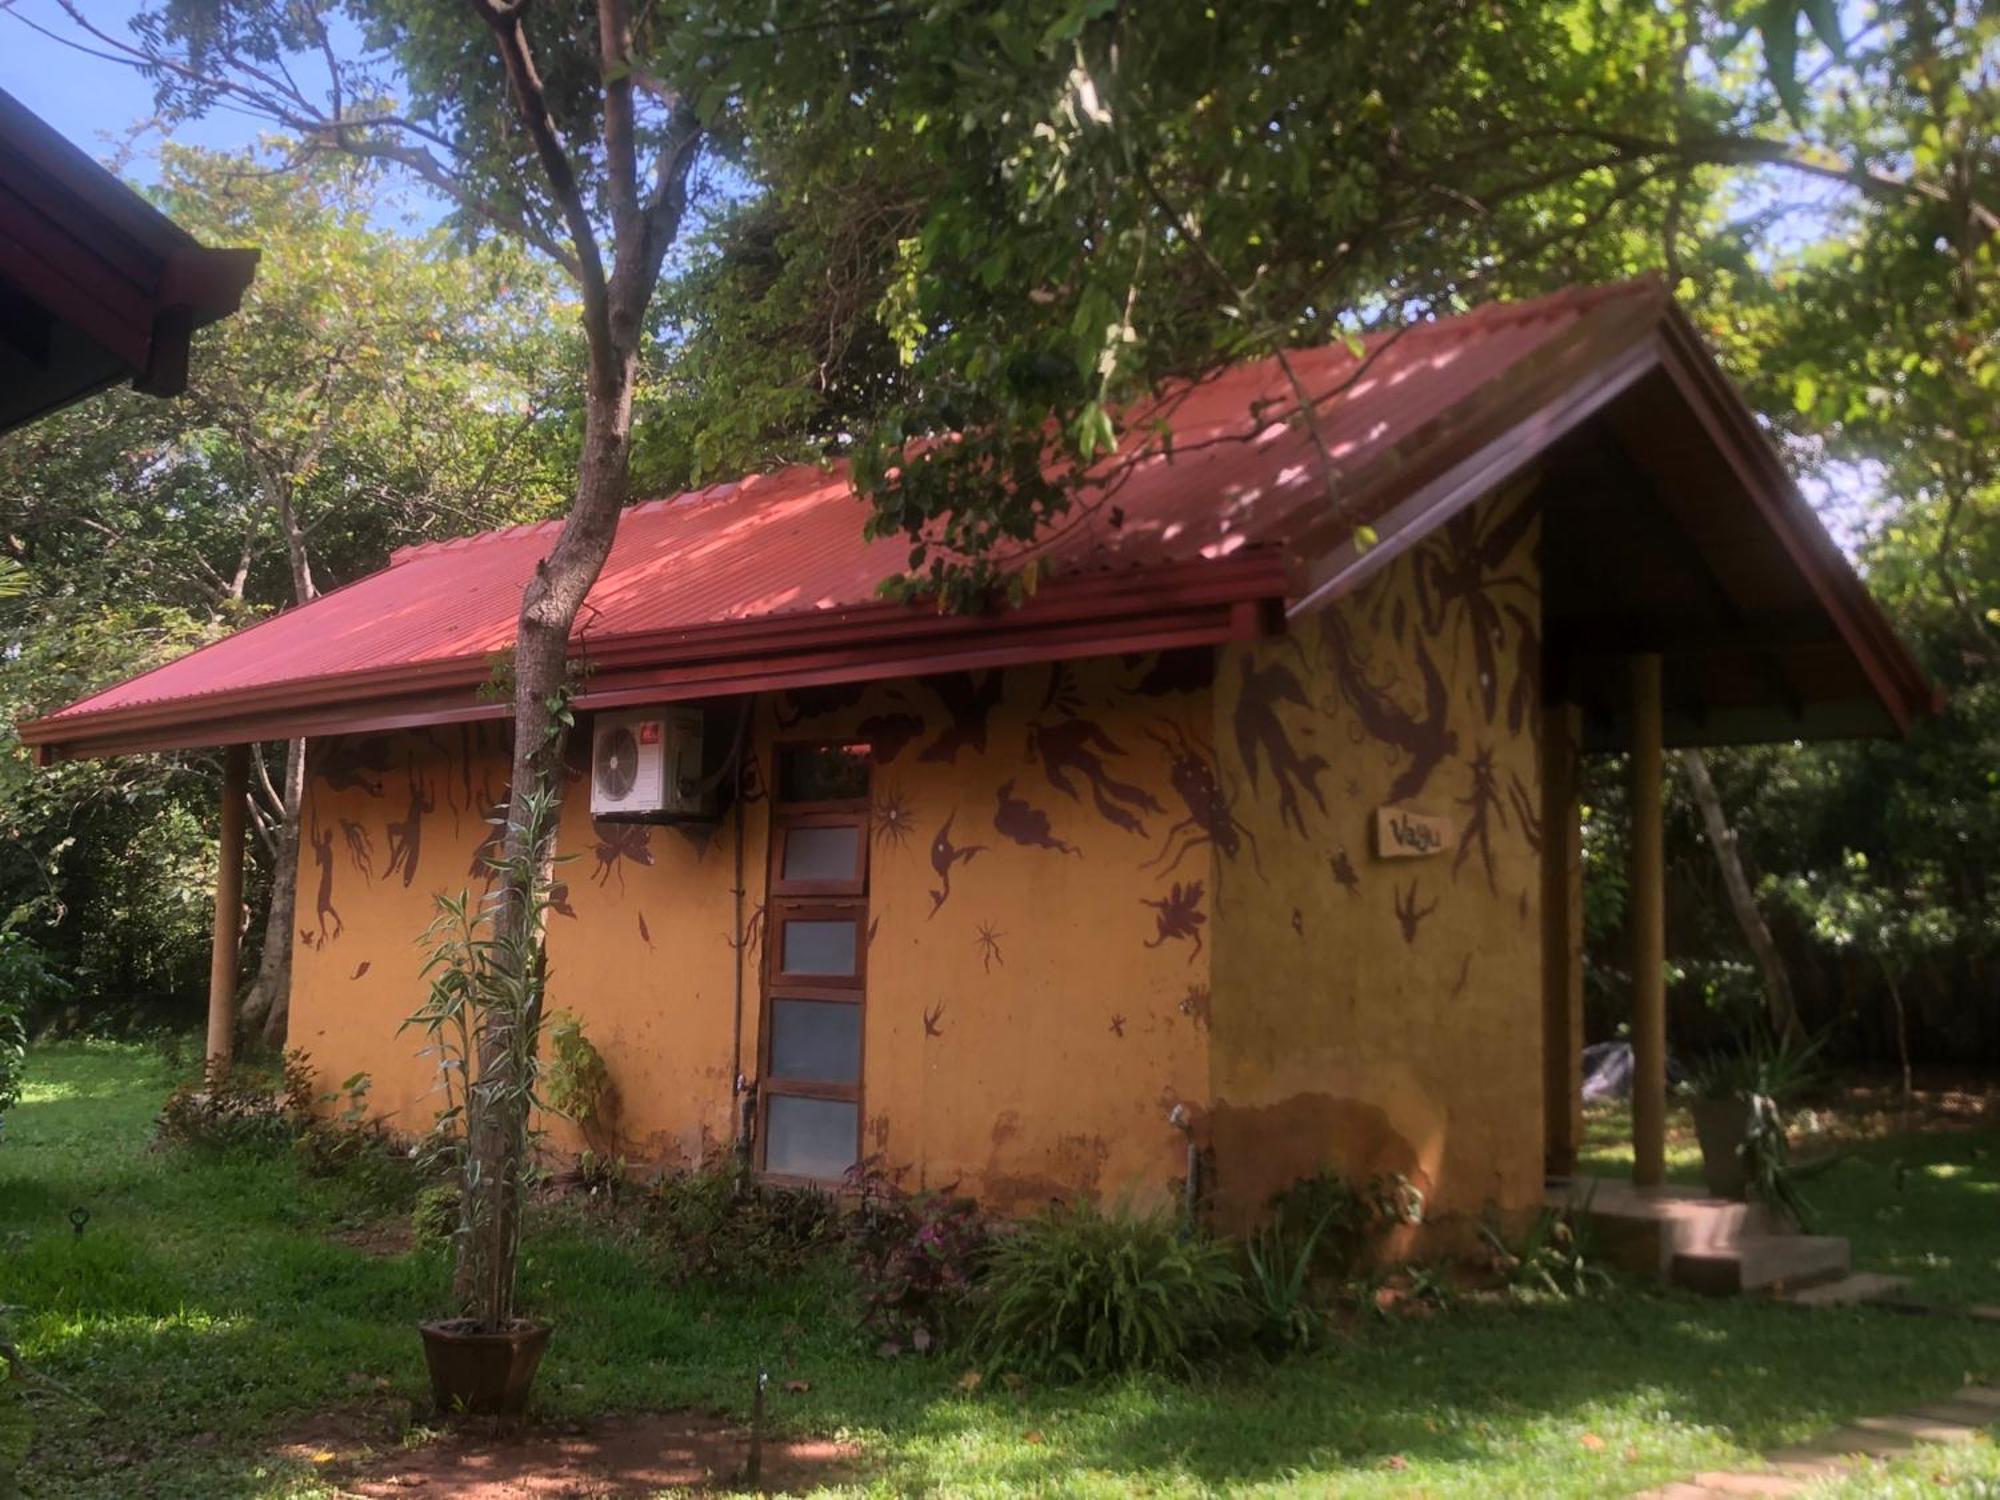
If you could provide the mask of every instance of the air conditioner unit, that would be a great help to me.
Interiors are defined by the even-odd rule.
[[[713,788],[704,789],[704,719],[700,709],[663,707],[643,710],[599,713],[594,721],[591,769],[591,808],[593,816],[657,821],[698,820],[715,816],[716,800]]]

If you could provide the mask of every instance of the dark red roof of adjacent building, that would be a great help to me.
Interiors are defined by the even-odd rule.
[[[177,395],[186,385],[191,333],[235,310],[255,270],[257,251],[206,248],[7,94],[0,90],[0,433],[123,380],[152,395]]]
[[[1855,577],[1791,488],[1735,398],[1656,284],[1640,282],[1490,307],[1379,338],[1360,356],[1336,346],[1243,365],[1167,392],[1127,423],[1127,442],[1072,513],[1035,542],[1044,584],[1023,607],[955,617],[880,600],[879,586],[905,563],[906,543],[863,540],[865,509],[841,467],[797,466],[631,507],[577,624],[573,649],[592,669],[581,703],[586,707],[1215,642],[1257,634],[1281,607],[1306,607],[1339,592],[1652,377],[1673,371],[1684,401],[1722,405],[1727,443],[1751,443],[1743,486],[1766,496],[1773,526],[1805,538],[1787,554],[1813,575],[1832,638],[1852,657],[1884,656],[1861,680],[1897,728],[1929,694]],[[505,710],[477,692],[511,638],[524,584],[557,535],[554,521],[400,550],[385,569],[22,727],[23,740],[69,755],[496,716]],[[1292,421],[1294,378],[1316,398],[1315,422]],[[1380,542],[1354,546],[1355,524],[1367,520]],[[1156,417],[1172,424],[1170,448],[1153,440]]]

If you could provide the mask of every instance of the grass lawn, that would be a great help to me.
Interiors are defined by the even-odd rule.
[[[1967,1379],[2000,1380],[2000,1327],[1966,1321],[1704,1301],[1634,1288],[1591,1302],[1469,1307],[1428,1319],[1362,1324],[1321,1353],[1270,1367],[1243,1365],[1199,1383],[1135,1382],[1078,1390],[959,1392],[957,1362],[873,1359],[845,1316],[838,1284],[812,1276],[739,1294],[668,1285],[649,1246],[572,1210],[542,1210],[530,1226],[525,1277],[529,1307],[558,1324],[537,1400],[551,1418],[694,1405],[742,1413],[756,1369],[811,1388],[774,1398],[786,1429],[851,1437],[865,1453],[865,1488],[884,1493],[1588,1496],[1628,1494],[1701,1469],[1733,1467],[1849,1418],[1942,1398]],[[280,1446],[342,1407],[427,1402],[413,1324],[439,1311],[447,1274],[442,1251],[347,1243],[384,1214],[357,1183],[304,1178],[289,1160],[154,1154],[145,1149],[150,1117],[168,1082],[155,1059],[135,1049],[69,1045],[39,1051],[0,1150],[0,1303],[12,1304],[23,1352],[100,1409],[41,1403],[27,1478],[33,1496],[327,1496],[308,1459],[278,1456]],[[1993,1172],[1980,1138],[1961,1133],[1901,1143],[1909,1171],[1901,1203],[1878,1202],[1834,1176],[1820,1196],[1867,1206],[1874,1263],[1944,1243],[1967,1289],[1997,1274],[1966,1247],[1993,1218]],[[1992,1444],[1947,1459],[1922,1457],[1878,1485],[1937,1474],[2000,1476]],[[92,1215],[81,1236],[65,1220],[76,1206]]]

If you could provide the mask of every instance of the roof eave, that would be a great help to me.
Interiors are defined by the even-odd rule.
[[[944,615],[916,607],[881,604],[724,623],[695,629],[577,643],[573,654],[589,671],[576,705],[588,709],[1214,644],[1262,635],[1295,581],[1283,558],[1273,550],[1247,550],[1227,557],[1059,579],[1022,607],[990,615]],[[67,711],[22,723],[18,734],[42,762],[507,717],[509,706],[480,692],[492,676],[492,656],[482,654],[380,671],[302,680],[252,692],[216,694],[79,714]]]

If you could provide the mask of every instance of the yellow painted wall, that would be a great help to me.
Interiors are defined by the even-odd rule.
[[[1210,846],[1200,837],[1215,783],[1206,652],[1189,658],[1114,660],[784,695],[759,703],[752,740],[758,772],[745,814],[742,1072],[754,1073],[761,997],[769,785],[776,742],[863,738],[875,745],[863,1144],[913,1186],[959,1186],[1001,1209],[1030,1209],[1055,1196],[1155,1197],[1175,1190],[1186,1169],[1186,1138],[1172,1116],[1197,1114],[1208,1085]],[[454,729],[316,744],[306,810],[291,1034],[330,1080],[370,1073],[374,1108],[400,1128],[421,1129],[438,1103],[419,1036],[395,1030],[422,998],[420,934],[436,893],[465,886],[507,771],[494,733]],[[685,1162],[734,1133],[735,844],[729,823],[702,846],[669,827],[593,826],[581,781],[572,784],[562,829],[564,908],[551,924],[551,1006],[576,1012],[607,1059],[618,1097],[615,1147],[647,1162]]]
[[[1210,1136],[1224,1220],[1242,1223],[1276,1190],[1326,1164],[1355,1180],[1399,1172],[1424,1190],[1435,1241],[1462,1235],[1488,1204],[1515,1211],[1540,1198],[1539,780],[1538,775],[1540,605],[1535,514],[1527,500],[1505,496],[1476,505],[1331,609],[1295,621],[1286,637],[1221,652],[1213,730],[1243,847],[1218,861],[1213,934]],[[1379,858],[1373,839],[1374,812],[1387,805],[1446,818],[1458,833],[1455,848],[1422,858]]]
[[[772,755],[780,741],[864,739],[874,746],[863,1144],[913,1187],[956,1186],[1008,1211],[1079,1193],[1150,1198],[1179,1190],[1190,1127],[1210,1154],[1224,1221],[1244,1222],[1279,1188],[1324,1164],[1357,1178],[1399,1172],[1423,1189],[1433,1221],[1462,1228],[1489,1204],[1520,1210],[1540,1197],[1538,867],[1539,596],[1533,513],[1499,499],[1475,507],[1347,600],[1266,643],[1160,658],[1098,661],[777,695],[756,705],[742,867],[748,937],[736,942],[734,823],[701,840],[666,827],[593,826],[583,781],[572,782],[562,832],[564,908],[551,924],[552,1007],[575,1011],[607,1058],[619,1101],[611,1147],[646,1162],[681,1164],[734,1137],[733,1075],[757,1067]],[[507,769],[494,731],[448,729],[315,744],[305,817],[292,1033],[330,1080],[371,1073],[374,1107],[402,1129],[420,1129],[436,1105],[433,1070],[398,1024],[421,1000],[419,937],[436,893],[465,886]],[[1390,805],[1447,818],[1459,833],[1455,848],[1424,859],[1385,860],[1372,848],[1373,813]],[[739,963],[744,994],[741,1060],[732,1051]]]

